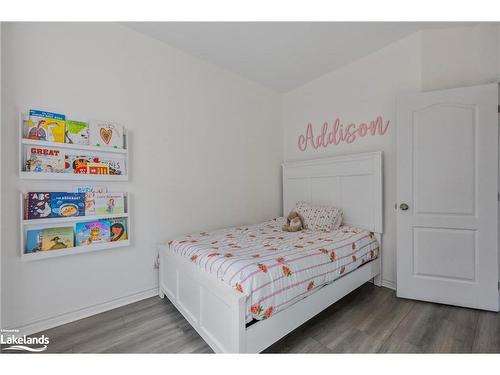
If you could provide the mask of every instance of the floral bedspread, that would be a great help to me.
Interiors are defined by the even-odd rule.
[[[281,217],[268,222],[256,225],[231,228],[216,231],[193,234],[169,242],[170,250],[187,258],[201,269],[212,274],[247,297],[247,308],[246,321],[266,319],[279,312],[323,286],[354,270],[363,264],[377,257],[379,246],[373,233],[350,226],[343,226],[333,232],[320,232],[308,230],[292,233],[281,231],[285,220]]]

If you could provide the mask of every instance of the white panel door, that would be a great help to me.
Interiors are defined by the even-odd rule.
[[[397,177],[398,181],[397,226],[397,295],[401,297],[497,311],[499,307],[498,276],[498,159],[498,84],[406,95],[398,100],[397,131],[397,150],[398,156]]]

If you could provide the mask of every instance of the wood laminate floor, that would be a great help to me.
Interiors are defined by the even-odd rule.
[[[500,314],[476,310],[396,298],[394,291],[367,283],[339,301],[267,349],[266,353],[474,353],[500,353]],[[212,351],[196,332],[168,300],[154,297],[42,332],[51,338],[47,353],[211,353]]]

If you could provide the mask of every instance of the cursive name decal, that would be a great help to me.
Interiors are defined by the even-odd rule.
[[[305,134],[301,134],[298,138],[298,150],[305,151],[308,146],[318,149],[320,147],[326,147],[329,145],[337,145],[342,142],[349,144],[353,142],[360,137],[364,137],[368,135],[373,136],[377,134],[384,135],[387,131],[389,124],[389,119],[385,123],[381,115],[368,123],[352,124],[345,126],[340,121],[338,117],[331,126],[326,121],[322,126],[319,135],[314,136],[312,124],[308,123]]]

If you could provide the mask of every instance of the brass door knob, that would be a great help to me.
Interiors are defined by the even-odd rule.
[[[409,208],[408,204],[405,203],[401,203],[400,205],[400,209],[404,211],[408,210]]]

